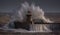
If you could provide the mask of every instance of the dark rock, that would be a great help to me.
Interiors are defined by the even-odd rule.
[[[24,29],[29,30],[30,26],[31,25],[25,22],[20,22],[16,21],[14,22],[15,26],[16,29],[20,28]]]

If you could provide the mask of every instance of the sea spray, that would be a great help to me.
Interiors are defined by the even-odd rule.
[[[40,19],[43,20],[45,23],[53,23],[53,21],[51,21],[49,19],[45,18],[45,16],[44,16],[44,11],[39,6],[36,6],[35,4],[32,3],[30,6],[27,2],[24,3],[22,3],[20,8],[17,13],[14,17],[12,17],[13,19],[11,19],[9,23],[11,23],[12,25],[15,25],[13,24],[14,21],[19,21],[22,22],[26,20],[26,15],[29,10],[32,13],[32,20],[34,20],[34,19]],[[46,25],[43,24],[43,25],[40,24],[40,25],[31,25],[31,28],[32,28],[32,26],[33,26],[33,29],[31,29],[32,31],[40,31],[41,32],[45,31],[46,32],[46,31],[52,31],[46,27]],[[9,24],[6,25],[5,28],[9,28],[10,29],[11,26],[10,27],[8,27],[9,26]],[[13,29],[12,27],[11,29]],[[17,16],[16,16],[17,15]],[[12,26],[13,27],[13,26]],[[17,30],[17,29],[16,29]]]
[[[43,20],[44,23],[52,23],[54,22],[50,20],[46,18],[45,19],[44,12],[39,6],[37,6],[34,4],[33,3],[30,5],[26,2],[22,4],[21,3],[21,7],[19,11],[18,10],[18,15],[20,16],[17,16],[21,18],[17,20],[21,21],[25,21],[26,19],[26,15],[29,10],[32,14],[32,20],[36,19],[40,19]],[[41,31],[39,32],[48,31],[52,31],[45,26],[47,25],[42,24],[44,25],[31,25],[31,30],[33,31]],[[38,27],[38,28],[37,29],[37,27]],[[37,30],[35,30],[35,29],[36,29]]]
[[[18,20],[20,20],[20,21],[24,20],[26,18],[26,15],[28,11],[31,11],[32,14],[32,18],[34,20],[34,19],[40,19],[43,20],[45,23],[53,23],[54,22],[46,18],[45,18],[45,16],[44,16],[44,11],[39,6],[37,6],[34,4],[33,3],[30,5],[26,1],[25,3],[21,4],[21,8],[19,9],[19,11],[18,11],[18,15],[20,15],[18,17],[19,17]],[[19,18],[21,18],[19,19]]]

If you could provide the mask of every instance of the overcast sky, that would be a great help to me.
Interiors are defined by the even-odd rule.
[[[22,3],[26,1],[30,3],[31,5],[32,2],[36,4],[37,5],[38,5],[47,13],[60,13],[60,0],[0,0],[0,12],[12,12],[16,10],[17,10],[17,9],[21,2]]]

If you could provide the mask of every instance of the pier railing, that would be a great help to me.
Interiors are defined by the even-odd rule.
[[[40,23],[42,24],[35,23],[37,24],[30,25],[30,27],[31,25],[30,30],[34,31],[43,32],[49,32],[56,31],[54,32],[60,31],[60,23]]]

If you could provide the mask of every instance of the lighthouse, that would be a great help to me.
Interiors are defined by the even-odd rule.
[[[28,24],[32,24],[32,15],[30,11],[28,11],[26,15],[26,21]]]
[[[32,24],[32,20],[30,19],[32,19],[32,15],[30,11],[27,11],[27,13],[25,17],[27,18],[25,18],[26,20],[21,22],[17,21],[14,22],[15,26],[16,29],[20,28],[28,30],[30,30],[30,24]]]

